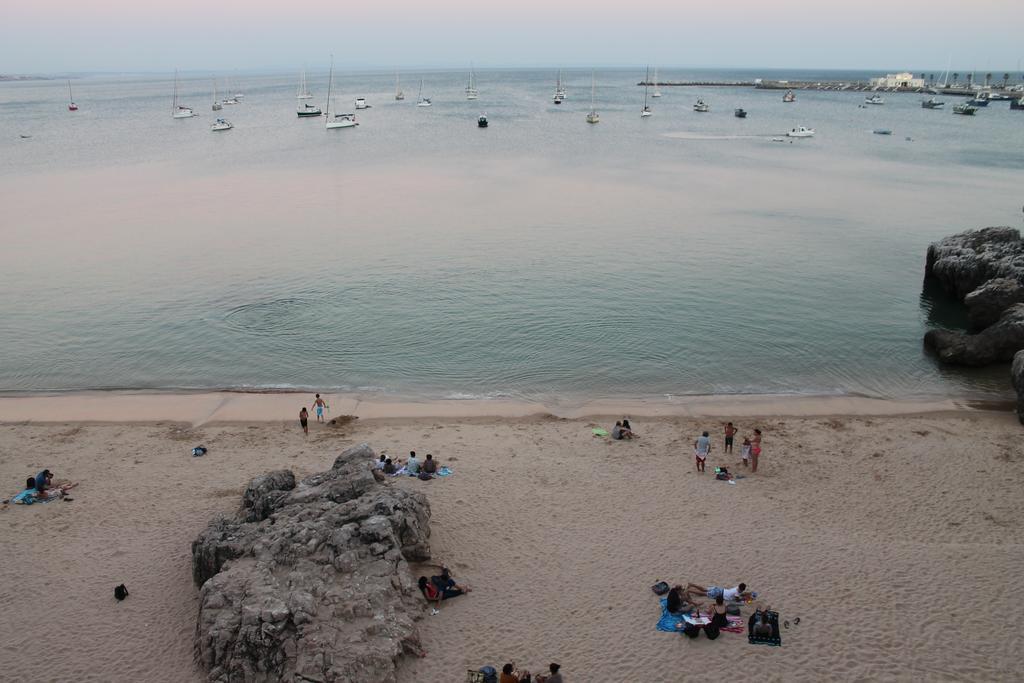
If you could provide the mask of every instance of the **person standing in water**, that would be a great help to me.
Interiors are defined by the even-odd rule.
[[[324,422],[324,410],[329,407],[326,403],[321,397],[318,392],[315,396],[314,406],[318,422]]]
[[[733,445],[734,437],[738,430],[734,426],[732,422],[728,422],[725,427],[724,432],[725,437],[724,446],[724,453],[733,453]]]
[[[304,406],[299,413],[299,419],[301,427],[306,435],[308,435],[308,410]]]

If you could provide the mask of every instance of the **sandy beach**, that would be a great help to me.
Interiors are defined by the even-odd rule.
[[[302,475],[326,469],[343,448],[364,441],[393,455],[431,453],[456,473],[444,480],[395,479],[392,485],[423,489],[432,504],[432,552],[475,590],[419,622],[428,656],[401,663],[398,683],[464,681],[465,669],[511,661],[534,671],[558,660],[568,681],[670,682],[697,675],[745,680],[1017,680],[1024,644],[1013,623],[1012,587],[1024,576],[1024,460],[1019,423],[1011,412],[972,410],[951,402],[898,404],[861,399],[695,400],[674,405],[573,405],[538,413],[535,406],[491,403],[491,413],[463,403],[395,406],[332,397],[330,417],[352,412],[361,418],[342,426],[312,424],[308,439],[288,415],[309,398],[290,395],[94,395],[0,399],[0,475],[5,499],[41,467],[78,484],[71,502],[9,507],[0,514],[2,598],[9,616],[0,623],[0,659],[5,679],[202,681],[191,656],[198,592],[191,582],[189,544],[214,515],[235,508],[250,477],[285,466]],[[655,631],[660,609],[649,587],[657,581],[724,585],[745,581],[786,620],[802,619],[783,633],[783,648],[748,645],[745,636],[726,633],[714,642]],[[731,485],[694,472],[691,443],[704,428],[716,438],[708,465],[736,466],[740,456],[721,454],[721,424],[729,418],[745,434],[759,426],[765,434],[761,470]],[[592,426],[609,427],[625,408],[642,439],[615,443],[591,435]],[[124,582],[132,595],[121,604],[113,600],[113,587]],[[192,445],[210,449],[202,459],[189,456]]]

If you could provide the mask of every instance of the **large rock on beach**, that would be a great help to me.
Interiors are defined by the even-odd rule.
[[[973,366],[982,366],[995,363],[1012,361],[1016,353],[1024,348],[1024,304],[1018,303],[1005,310],[997,322],[976,334],[967,334],[963,332],[940,329],[930,330],[924,337],[924,345],[936,353],[940,361],[950,364]]]
[[[964,300],[971,325],[976,329],[983,329],[997,322],[1005,310],[1015,304],[1024,302],[1024,283],[1013,278],[1002,277],[993,279],[981,285],[966,295]]]
[[[949,292],[961,300],[985,283],[996,278],[1010,278],[1024,285],[1024,243],[1018,230],[1008,227],[989,227],[984,229],[968,231],[947,237],[929,246],[926,263],[926,277],[935,278]]]
[[[298,481],[285,469],[255,478],[246,489],[239,512],[213,521],[192,544],[194,582],[200,587],[200,606],[194,642],[195,655],[211,681],[334,681],[350,683],[394,683],[397,658],[420,651],[416,619],[423,608],[408,568],[408,562],[429,560],[430,510],[425,495],[376,482],[369,467],[376,454],[366,443],[341,453],[329,470]]]
[[[1011,368],[1011,377],[1013,385],[1017,393],[1017,414],[1022,424],[1024,424],[1024,350],[1016,352]]]

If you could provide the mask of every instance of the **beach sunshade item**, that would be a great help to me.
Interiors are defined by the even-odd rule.
[[[593,428],[592,431],[595,436],[604,437],[609,435],[608,431],[602,428]]]

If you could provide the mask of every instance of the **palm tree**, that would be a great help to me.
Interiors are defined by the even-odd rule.
[[[1003,76],[1003,90],[1007,89],[1010,76],[1010,74],[1008,73],[1004,73]]]
[[[953,77],[953,81],[954,85],[956,85],[958,81],[959,77],[959,73],[958,72],[954,72]]]
[[[973,72],[968,74],[967,73],[966,79],[967,77],[967,87],[969,90],[972,89],[973,85]]]
[[[985,80],[985,88],[989,88],[991,83],[992,77],[992,73],[990,72],[986,73]]]

